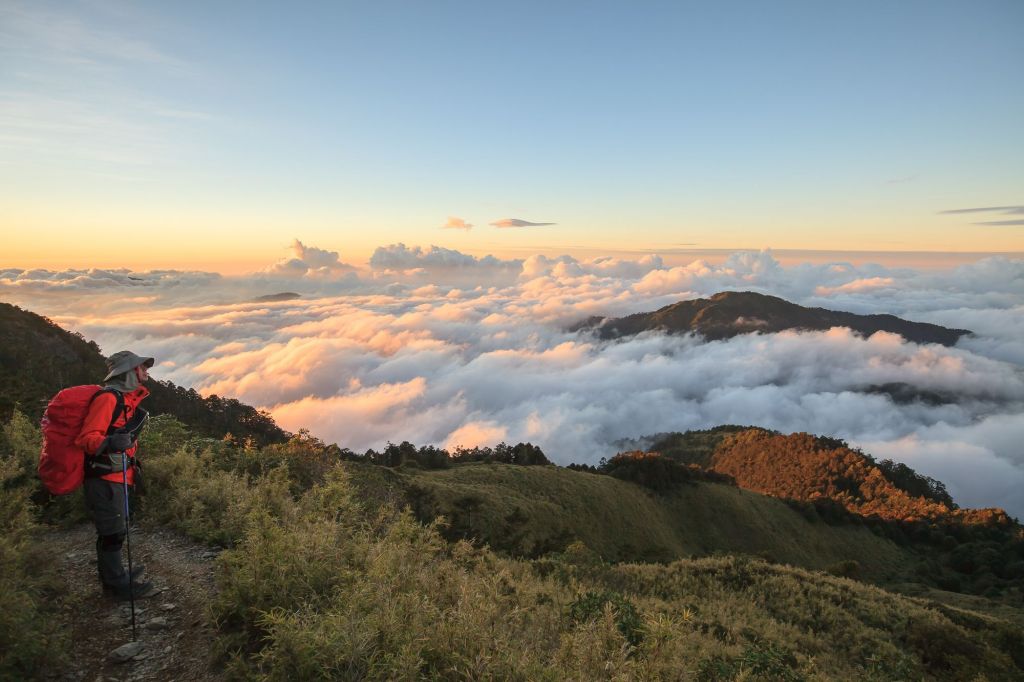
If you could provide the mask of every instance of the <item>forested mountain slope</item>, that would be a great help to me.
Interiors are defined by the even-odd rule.
[[[673,334],[697,333],[709,340],[718,340],[748,333],[767,333],[795,330],[823,331],[835,327],[847,327],[864,336],[880,331],[898,334],[907,340],[918,343],[937,343],[948,346],[954,345],[960,337],[971,332],[961,329],[951,329],[932,324],[907,321],[890,314],[859,315],[853,313],[801,306],[777,297],[753,292],[722,292],[708,298],[681,301],[652,312],[639,313],[620,318],[592,317],[575,325],[572,330],[589,330],[602,339],[616,339],[648,331],[661,331]]]
[[[16,406],[32,420],[38,421],[50,399],[61,389],[69,386],[100,383],[106,374],[104,355],[95,343],[61,328],[48,319],[10,304],[0,302],[0,392],[0,419],[8,419]],[[152,391],[144,406],[153,414],[173,414],[198,432],[217,437],[230,433],[239,439],[252,438],[260,443],[281,442],[289,435],[278,427],[269,415],[233,399],[215,396],[203,397],[194,390],[177,386],[171,382],[150,380],[146,385]],[[136,353],[145,354],[145,348],[136,348]],[[122,349],[104,349],[108,354]]]

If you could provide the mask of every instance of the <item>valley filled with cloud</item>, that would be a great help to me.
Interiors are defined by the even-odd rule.
[[[671,268],[656,255],[627,259],[530,256],[525,259],[480,258],[449,249],[398,244],[379,247],[367,265],[347,263],[343,254],[295,241],[286,257],[258,272],[236,277],[190,271],[0,270],[0,296],[96,341],[106,354],[126,347],[158,358],[153,376],[266,408],[285,429],[309,428],[316,437],[359,451],[401,441],[450,447],[531,441],[557,463],[596,462],[646,435],[736,423],[837,436],[879,458],[892,458],[942,481],[962,506],[1000,506],[1024,518],[1024,297],[1024,261],[996,257],[944,271],[836,263],[784,266],[769,252],[738,252],[719,264],[701,261]],[[805,305],[861,313],[891,313],[907,319],[973,330],[954,347],[911,344],[889,333],[860,337],[847,330],[746,335],[708,343],[697,337],[649,333],[614,342],[566,330],[586,316],[622,316],[721,291],[758,291]],[[901,397],[878,388],[886,385],[901,385]],[[282,293],[298,294],[281,300],[257,300]]]

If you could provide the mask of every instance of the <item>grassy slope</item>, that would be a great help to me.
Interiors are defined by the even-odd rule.
[[[497,547],[510,535],[521,534],[518,550],[527,554],[577,539],[608,560],[666,560],[718,552],[768,555],[778,561],[820,570],[841,560],[856,559],[868,577],[879,580],[895,577],[891,574],[908,559],[904,550],[860,527],[839,527],[810,523],[779,500],[724,485],[705,483],[690,484],[672,496],[660,497],[639,486],[610,477],[552,467],[523,467],[495,464],[469,464],[431,472],[406,467],[387,477],[369,467],[352,465],[356,480],[379,496],[382,483],[400,495],[412,485],[430,492],[429,511],[459,520],[475,536]],[[480,500],[470,513],[459,501],[467,498]],[[518,524],[508,520],[517,508],[523,520]]]
[[[532,502],[561,490],[598,494],[595,504],[579,504],[580,514],[627,499],[641,515],[658,501],[629,483],[556,469],[477,465],[437,473],[354,464],[343,465],[380,509],[365,508],[350,496],[350,476],[323,466],[323,451],[308,440],[259,449],[194,438],[175,419],[155,418],[144,436],[149,487],[142,513],[149,522],[171,524],[201,539],[229,546],[218,561],[219,595],[211,604],[211,618],[221,634],[211,645],[225,657],[229,674],[240,679],[324,679],[737,680],[1020,680],[1024,667],[1024,631],[1017,625],[972,611],[983,604],[975,597],[951,609],[924,599],[912,599],[849,580],[735,556],[680,560],[669,564],[606,564],[581,547],[530,562],[512,559],[463,543],[446,543],[430,528],[388,511],[387,501],[401,501],[412,484],[455,493],[460,485],[482,496],[478,522],[489,516],[487,494],[496,492]],[[0,431],[0,475],[21,487],[0,498],[0,526],[5,570],[0,577],[0,614],[31,617],[0,620],[0,678],[25,678],[60,650],[47,635],[57,615],[25,607],[46,567],[23,551],[39,544],[19,542],[16,517],[26,517],[39,434],[29,420],[21,417]],[[632,514],[625,505],[612,511],[626,517]],[[38,604],[56,608],[52,598]]]

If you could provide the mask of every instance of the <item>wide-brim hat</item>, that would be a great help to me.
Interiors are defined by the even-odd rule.
[[[132,370],[139,366],[152,367],[155,361],[153,357],[145,357],[137,355],[130,351],[125,350],[117,352],[111,355],[106,361],[108,373],[103,381],[108,381],[113,377],[127,372]]]

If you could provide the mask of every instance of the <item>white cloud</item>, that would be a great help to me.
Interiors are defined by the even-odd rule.
[[[1014,493],[1024,467],[1018,445],[1024,420],[1024,315],[1024,262],[993,258],[945,274],[844,264],[782,266],[767,252],[737,254],[723,262],[667,267],[655,255],[633,260],[533,256],[522,261],[480,258],[437,247],[426,249],[396,244],[376,250],[368,278],[347,284],[308,272],[346,270],[336,253],[302,245],[293,255],[306,268],[299,279],[262,275],[221,279],[189,273],[0,271],[0,294],[97,340],[104,349],[132,348],[158,357],[157,376],[269,408],[286,428],[310,427],[317,436],[359,450],[401,440],[439,445],[528,440],[540,445],[555,462],[593,461],[613,453],[615,440],[731,422],[844,437],[878,456],[898,458],[947,483],[963,505],[999,504],[1024,517],[1024,500]],[[763,291],[801,303],[865,313],[890,312],[918,320],[969,328],[978,333],[952,348],[914,345],[884,332],[865,339],[845,330],[744,336],[721,342],[647,334],[612,344],[564,331],[567,325],[589,315],[623,315],[729,289]],[[954,401],[897,403],[872,388],[893,382]],[[297,300],[254,302],[251,295],[285,283],[309,285],[308,294]]]
[[[325,278],[352,277],[356,269],[354,266],[341,262],[338,252],[305,245],[299,240],[295,238],[290,247],[290,255],[275,264],[266,270],[267,274],[289,278],[297,278],[308,277]]]
[[[895,280],[891,277],[872,277],[854,280],[835,287],[820,286],[815,289],[815,293],[820,296],[827,296],[837,294],[858,292],[893,287]]]

